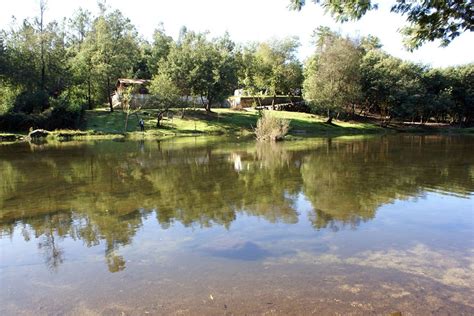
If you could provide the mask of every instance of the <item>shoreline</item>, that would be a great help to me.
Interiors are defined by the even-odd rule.
[[[172,117],[179,112],[175,109],[169,111],[174,113],[163,119],[161,126],[157,129],[154,110],[143,110],[129,119],[129,129],[125,134],[123,131],[124,113],[120,111],[110,112],[103,109],[87,111],[80,129],[70,129],[48,131],[49,135],[39,139],[60,141],[77,140],[85,140],[136,139],[155,140],[168,139],[178,137],[201,137],[218,136],[241,137],[254,137],[253,129],[258,119],[258,112],[254,110],[238,111],[227,109],[214,109],[210,114],[200,110],[187,110],[185,117]],[[290,121],[290,130],[284,140],[294,140],[310,138],[364,135],[378,135],[399,133],[422,134],[474,135],[474,127],[458,127],[443,125],[403,125],[403,123],[395,123],[387,127],[381,127],[376,120],[360,119],[362,120],[344,121],[336,120],[331,124],[326,124],[324,117],[308,113],[279,111],[272,111],[273,115]],[[0,131],[0,143],[12,143],[29,141],[30,139],[27,133],[4,132]],[[145,122],[145,132],[138,131],[138,120],[140,116]]]
[[[161,134],[155,133],[137,132],[128,132],[127,134],[119,133],[95,133],[92,131],[72,130],[51,131],[48,137],[30,138],[27,134],[13,133],[6,133],[0,132],[0,143],[4,144],[28,142],[32,140],[57,141],[63,142],[72,141],[118,140],[166,140],[175,138],[198,137],[221,137],[254,138],[253,134],[248,132],[236,133],[165,133]],[[284,137],[284,141],[290,141],[314,138],[323,138],[332,137],[381,135],[390,134],[435,135],[474,135],[474,129],[470,128],[450,128],[431,130],[426,130],[408,129],[404,130],[387,128],[379,132],[355,132],[309,133],[290,133]]]

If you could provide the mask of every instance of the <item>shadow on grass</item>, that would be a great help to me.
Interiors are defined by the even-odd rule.
[[[194,113],[190,112],[188,116],[190,120],[205,120],[208,125],[214,127],[212,128],[228,131],[233,131],[245,129],[251,131],[255,128],[259,117],[256,113],[252,113],[236,111],[235,112],[221,113],[212,112],[210,113],[201,112]],[[338,125],[334,122],[330,123],[291,118],[290,121],[290,134],[305,134],[328,133],[361,133],[365,129],[343,126]],[[365,132],[372,132],[370,128]]]
[[[197,110],[186,110],[184,118],[181,118],[180,111],[172,111],[174,117],[176,122],[171,118],[164,118],[160,127],[156,127],[155,109],[147,109],[145,113],[130,116],[127,131],[139,131],[138,118],[141,117],[145,120],[145,128],[149,131],[165,131],[174,133],[197,134],[221,134],[245,131],[252,132],[256,125],[259,117],[257,112],[235,111],[230,110],[226,111],[207,112],[201,109]],[[341,126],[334,122],[330,124],[323,121],[318,121],[316,117],[299,113],[302,117],[298,119],[299,114],[294,112],[289,113],[275,112],[275,115],[290,120],[290,134],[296,135],[333,134],[357,134],[377,132],[375,128],[365,124],[356,126]],[[125,117],[123,112],[117,111],[112,113],[104,111],[94,111],[87,114],[87,124],[86,129],[91,129],[106,133],[119,133],[123,132],[124,122]],[[191,123],[200,123],[198,127],[193,129]]]

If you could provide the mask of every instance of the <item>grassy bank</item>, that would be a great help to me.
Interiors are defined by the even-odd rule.
[[[209,135],[251,135],[259,117],[257,110],[237,111],[226,109],[214,109],[212,113],[206,113],[203,109],[193,110],[186,110],[183,118],[181,110],[172,110],[170,117],[164,117],[159,128],[156,127],[156,112],[152,110],[145,110],[135,115],[130,116],[127,132],[131,138],[136,134],[143,135],[139,130],[138,123],[139,118],[143,118],[145,123],[145,131],[144,136],[156,137],[161,136],[183,136],[204,134]],[[271,115],[290,120],[290,136],[309,136],[337,134],[342,135],[348,135],[372,133],[379,133],[385,130],[374,124],[368,123],[335,121],[333,125],[325,124],[325,118],[310,114],[304,113],[280,111],[273,111]],[[86,112],[84,130],[100,133],[111,134],[123,133],[125,114],[119,111],[112,113],[105,110],[94,110]]]
[[[95,109],[97,110],[86,111],[84,121],[80,130],[59,130],[51,132],[48,138],[60,140],[81,139],[94,139],[135,138],[144,139],[165,138],[177,136],[219,135],[251,136],[259,116],[258,112],[254,110],[238,111],[227,109],[213,109],[213,113],[208,113],[201,109],[190,109],[186,110],[183,118],[181,109],[172,109],[168,118],[165,114],[159,128],[156,127],[156,120],[157,112],[153,110],[145,110],[130,116],[126,136],[124,130],[125,114],[121,111],[116,111],[112,113],[105,109]],[[430,133],[465,133],[474,134],[474,128],[455,128],[447,127],[441,128],[392,126],[391,128],[382,128],[375,122],[340,121],[336,120],[331,124],[324,123],[327,118],[311,114],[295,112],[279,111],[272,111],[271,115],[291,121],[288,139],[319,136],[331,136],[377,134],[391,132]],[[27,135],[15,134],[0,134],[0,142],[20,141],[25,139]],[[145,125],[145,133],[141,132],[138,125],[139,118],[143,118]]]

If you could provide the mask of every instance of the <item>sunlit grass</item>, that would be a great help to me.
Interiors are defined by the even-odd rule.
[[[137,132],[141,135],[138,124],[139,118],[143,118],[145,122],[145,135],[151,137],[177,135],[188,135],[207,134],[211,135],[228,134],[247,135],[252,133],[259,116],[257,110],[237,111],[226,109],[213,109],[213,113],[207,113],[202,109],[187,109],[183,118],[181,118],[181,109],[172,109],[173,116],[169,118],[165,116],[159,128],[156,127],[156,110],[144,110],[130,117],[127,131],[131,137]],[[355,134],[380,132],[384,130],[374,124],[336,121],[332,124],[326,124],[324,117],[306,113],[279,111],[271,111],[271,115],[291,121],[289,135],[295,136],[325,134]],[[121,111],[109,112],[105,110],[93,110],[86,113],[86,123],[83,129],[106,133],[123,133],[125,115]]]

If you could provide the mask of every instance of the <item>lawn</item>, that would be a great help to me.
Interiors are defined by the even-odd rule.
[[[210,135],[231,134],[246,135],[252,133],[259,116],[257,111],[253,110],[241,111],[236,111],[228,109],[213,109],[213,113],[207,113],[201,109],[194,110],[190,109],[186,110],[184,117],[181,117],[181,109],[172,109],[170,117],[165,116],[161,122],[162,127],[156,128],[156,111],[147,109],[129,117],[128,131],[131,135],[139,133],[138,119],[142,117],[145,122],[146,136],[161,136],[206,134]],[[360,134],[381,132],[383,129],[373,124],[368,123],[336,121],[332,124],[326,124],[324,118],[312,114],[282,111],[271,111],[272,115],[285,119],[290,120],[290,135],[295,136],[309,135],[310,136],[332,134]],[[125,114],[119,110],[111,113],[107,110],[100,109],[87,111],[83,130],[94,131],[100,133],[110,134],[123,133],[124,129]]]

